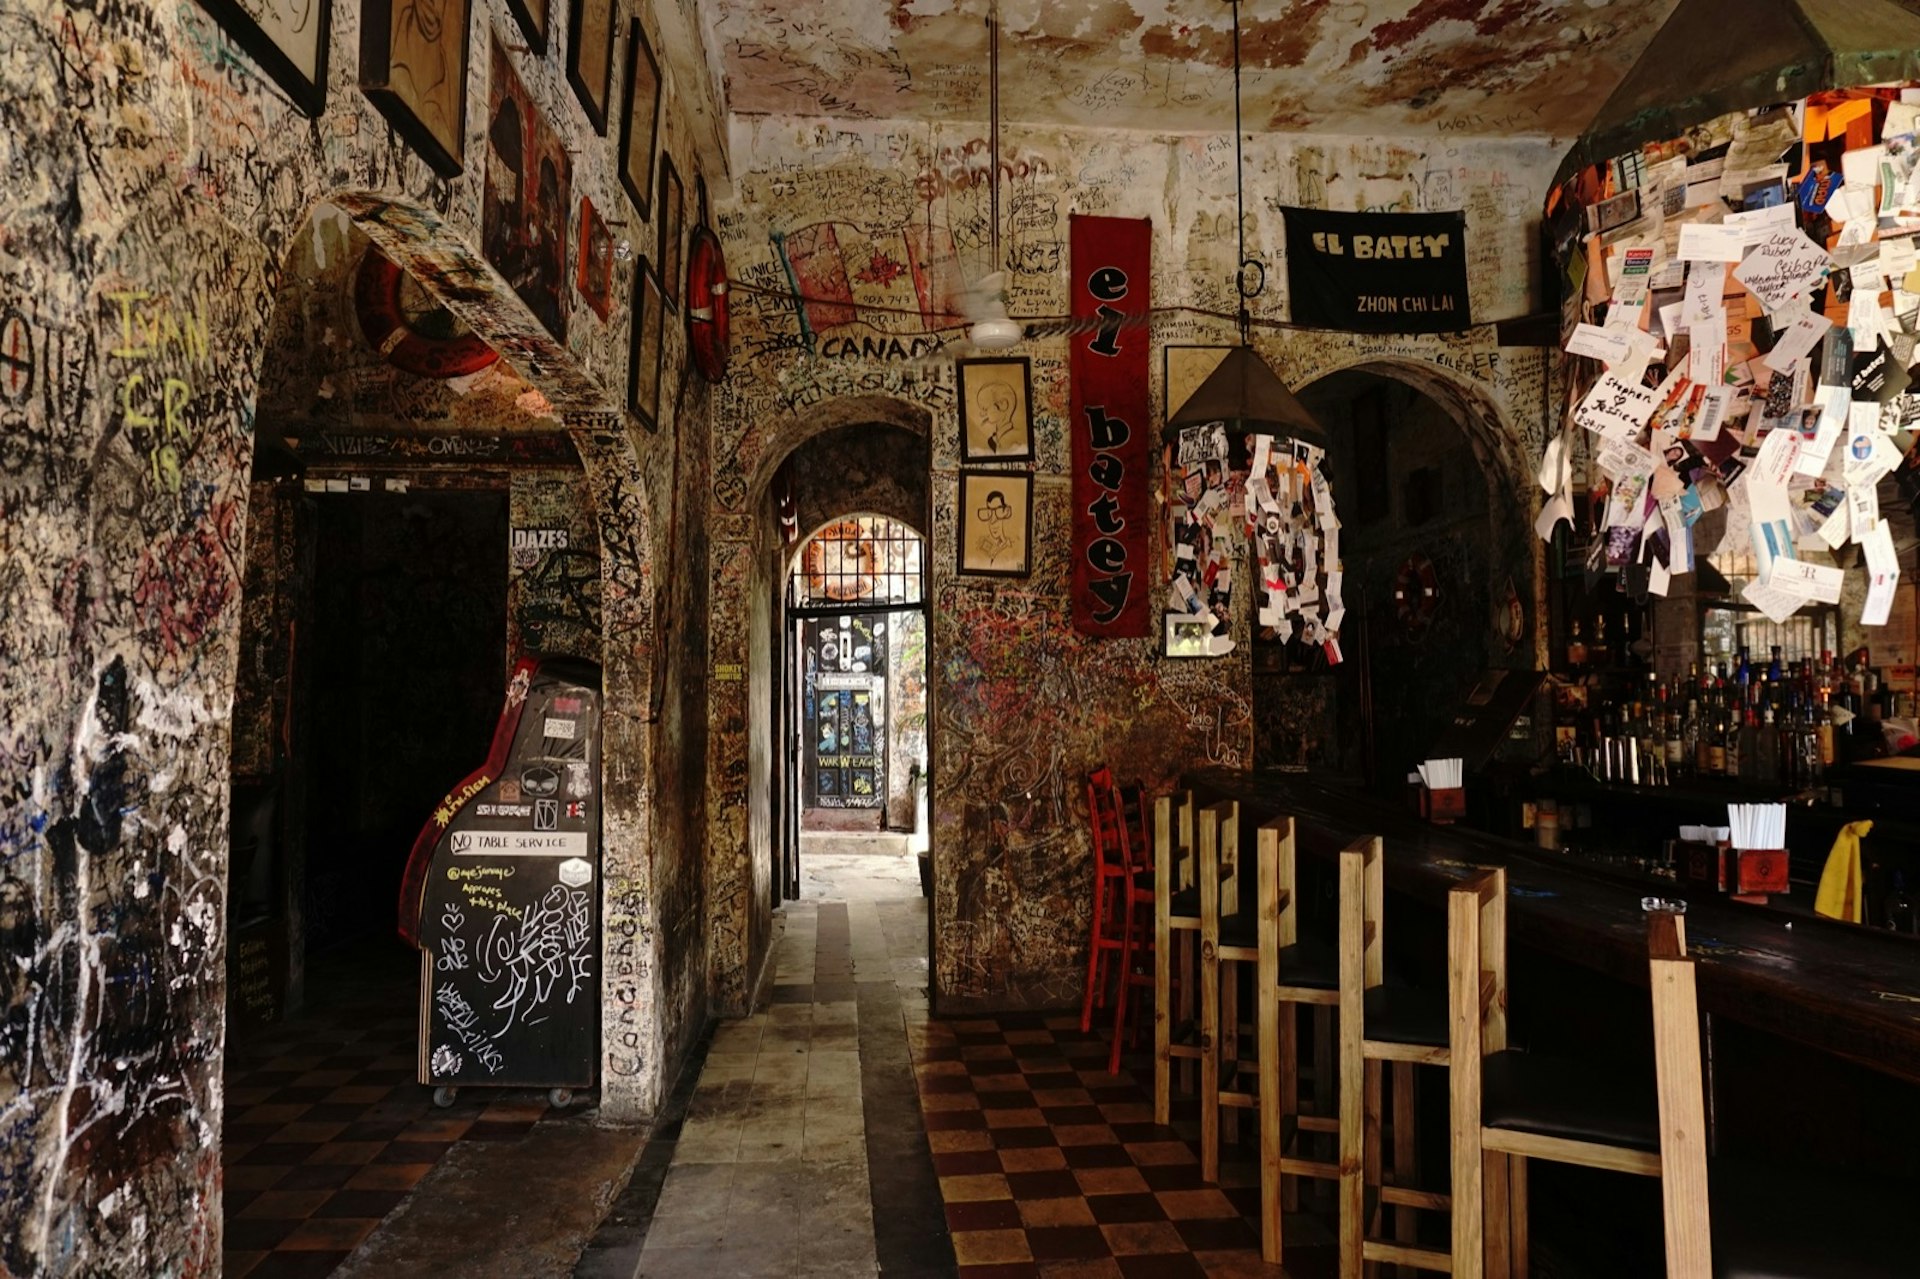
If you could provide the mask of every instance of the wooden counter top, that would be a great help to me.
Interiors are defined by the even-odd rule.
[[[1645,987],[1649,979],[1642,897],[1654,892],[1618,882],[1533,847],[1455,827],[1434,827],[1380,798],[1297,774],[1209,768],[1191,771],[1184,781],[1202,796],[1236,799],[1246,820],[1262,821],[1285,813],[1295,817],[1297,845],[1307,853],[1330,858],[1354,838],[1376,834],[1384,837],[1387,887],[1441,908],[1450,885],[1480,868],[1501,865],[1508,870],[1510,939],[1516,943]],[[1675,886],[1657,892],[1688,901],[1687,942],[1700,961],[1698,987],[1701,1009],[1920,1084],[1920,940],[1878,930],[1746,906]]]

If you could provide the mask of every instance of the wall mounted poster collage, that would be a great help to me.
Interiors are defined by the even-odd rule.
[[[1617,571],[1635,594],[1666,595],[1673,574],[1692,571],[1697,555],[1750,550],[1753,568],[1741,594],[1747,603],[1777,623],[1809,604],[1837,605],[1854,545],[1867,577],[1861,624],[1885,624],[1901,576],[1892,531],[1880,508],[1880,481],[1897,472],[1905,500],[1920,498],[1914,452],[1900,443],[1920,420],[1920,395],[1908,394],[1920,315],[1920,145],[1920,91],[1893,89],[1823,95],[1823,101],[1717,122],[1708,135],[1731,134],[1725,144],[1611,170],[1618,193],[1589,206],[1582,281],[1592,322],[1573,324],[1566,351],[1595,362],[1593,375],[1573,384],[1565,430],[1550,442],[1538,477],[1547,498],[1536,529],[1544,539],[1571,513],[1574,436],[1583,432],[1597,476],[1589,491],[1598,534],[1589,552],[1589,569]],[[1713,545],[1695,545],[1694,529],[1703,514],[1725,507],[1726,533]]]
[[[605,323],[613,313],[615,237],[610,229],[627,223],[581,196],[575,217],[570,155],[563,133],[542,116],[508,54],[544,59],[548,52],[553,0],[508,0],[521,43],[491,33],[481,247],[490,262],[556,340],[566,341],[569,280],[586,308]],[[659,147],[663,82],[658,61],[637,17],[629,22],[626,93],[618,151],[620,180],[641,219],[653,221],[658,248],[634,273],[633,340],[627,389],[629,406],[650,430],[657,428],[664,382],[682,382],[682,369],[664,370],[664,317],[679,310],[685,227],[681,179]],[[464,171],[470,0],[425,6],[394,0],[364,0],[360,55],[361,90],[428,166],[445,178]],[[205,8],[308,117],[319,117],[325,109],[331,0],[202,0]],[[569,0],[565,76],[594,135],[606,137],[613,100],[618,0]],[[659,200],[653,199],[656,154],[659,158]]]
[[[1339,530],[1323,448],[1266,434],[1246,437],[1247,458],[1234,459],[1224,422],[1182,429],[1169,471],[1165,496],[1168,557],[1166,572],[1165,650],[1168,657],[1212,657],[1232,652],[1232,594],[1236,556],[1243,532],[1256,550],[1255,621],[1261,639],[1284,644],[1296,641],[1315,650],[1328,666],[1343,660],[1337,636],[1344,617],[1339,551]],[[1165,350],[1165,410],[1170,417],[1219,364],[1231,347],[1170,345]],[[1234,485],[1241,486],[1240,502],[1234,502]]]

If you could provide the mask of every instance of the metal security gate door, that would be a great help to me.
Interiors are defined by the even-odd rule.
[[[849,614],[836,617],[808,618],[802,624],[804,733],[802,792],[805,808],[878,809],[884,804],[886,789],[886,614]]]

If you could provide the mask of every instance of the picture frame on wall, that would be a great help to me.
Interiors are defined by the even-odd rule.
[[[1033,473],[1024,471],[963,469],[959,474],[957,560],[957,571],[964,575],[1024,578],[1031,574],[1032,509]]]
[[[630,410],[651,433],[658,430],[664,344],[665,317],[661,288],[653,265],[642,255],[637,264],[631,320],[628,404]]]
[[[304,116],[319,117],[325,109],[332,0],[250,0],[201,0],[202,5],[219,23],[224,32],[261,66]]]
[[[961,459],[963,463],[1032,461],[1034,457],[1030,361],[1023,357],[974,357],[957,361],[958,416],[961,424]]]
[[[437,8],[425,9],[407,0],[365,0],[362,10],[360,90],[431,169],[443,177],[457,177],[463,170],[469,18],[469,0],[444,0]]]
[[[660,159],[659,204],[655,219],[659,229],[657,253],[666,306],[669,313],[677,314],[684,285],[683,251],[682,246],[684,227],[684,194],[681,180],[670,156],[663,154]]]
[[[1173,416],[1234,348],[1230,345],[1207,345],[1169,344],[1163,350],[1163,421]]]
[[[597,135],[604,137],[609,123],[614,48],[618,10],[616,0],[570,0],[566,76]]]
[[[613,302],[614,249],[611,231],[590,197],[583,197],[580,202],[579,252],[575,283],[576,290],[594,313],[604,322],[611,318]]]
[[[1215,619],[1211,613],[1185,614],[1169,612],[1165,617],[1165,656],[1172,658],[1202,658],[1213,656],[1212,641]]]
[[[662,83],[658,61],[646,39],[640,20],[630,19],[627,76],[619,162],[620,179],[640,217],[647,220],[652,217],[651,191],[654,159],[661,111]]]
[[[544,57],[547,50],[550,9],[550,0],[507,0],[507,4],[527,42],[531,53],[537,57]]]

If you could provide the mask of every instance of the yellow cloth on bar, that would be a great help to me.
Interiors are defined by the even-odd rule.
[[[1864,923],[1864,881],[1860,844],[1861,839],[1871,832],[1873,823],[1870,819],[1847,823],[1837,834],[1818,885],[1814,909],[1819,914],[1856,923]]]

